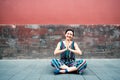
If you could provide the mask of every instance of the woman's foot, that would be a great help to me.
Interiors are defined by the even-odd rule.
[[[54,72],[54,74],[61,74],[68,73],[68,70],[67,69],[63,70],[55,69]]]

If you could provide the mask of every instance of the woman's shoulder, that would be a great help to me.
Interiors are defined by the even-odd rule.
[[[60,40],[58,43],[59,45],[63,43],[63,40]]]
[[[65,40],[60,40],[59,43],[65,43]]]
[[[78,45],[76,41],[72,41],[72,42],[74,45]]]

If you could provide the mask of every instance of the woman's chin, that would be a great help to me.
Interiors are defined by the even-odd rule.
[[[67,38],[67,41],[71,41],[71,39],[69,38]]]

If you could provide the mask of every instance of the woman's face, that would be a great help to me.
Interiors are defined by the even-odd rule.
[[[73,32],[71,31],[67,31],[65,35],[66,39],[68,40],[72,40],[73,38]]]

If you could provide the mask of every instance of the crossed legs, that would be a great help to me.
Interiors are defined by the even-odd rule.
[[[58,70],[54,72],[57,73],[64,73],[78,71],[76,72],[81,74],[87,66],[87,64],[85,60],[80,60],[76,61],[76,65],[69,67],[67,65],[59,63],[61,62],[56,59],[53,59],[52,62],[53,67],[54,67]]]

